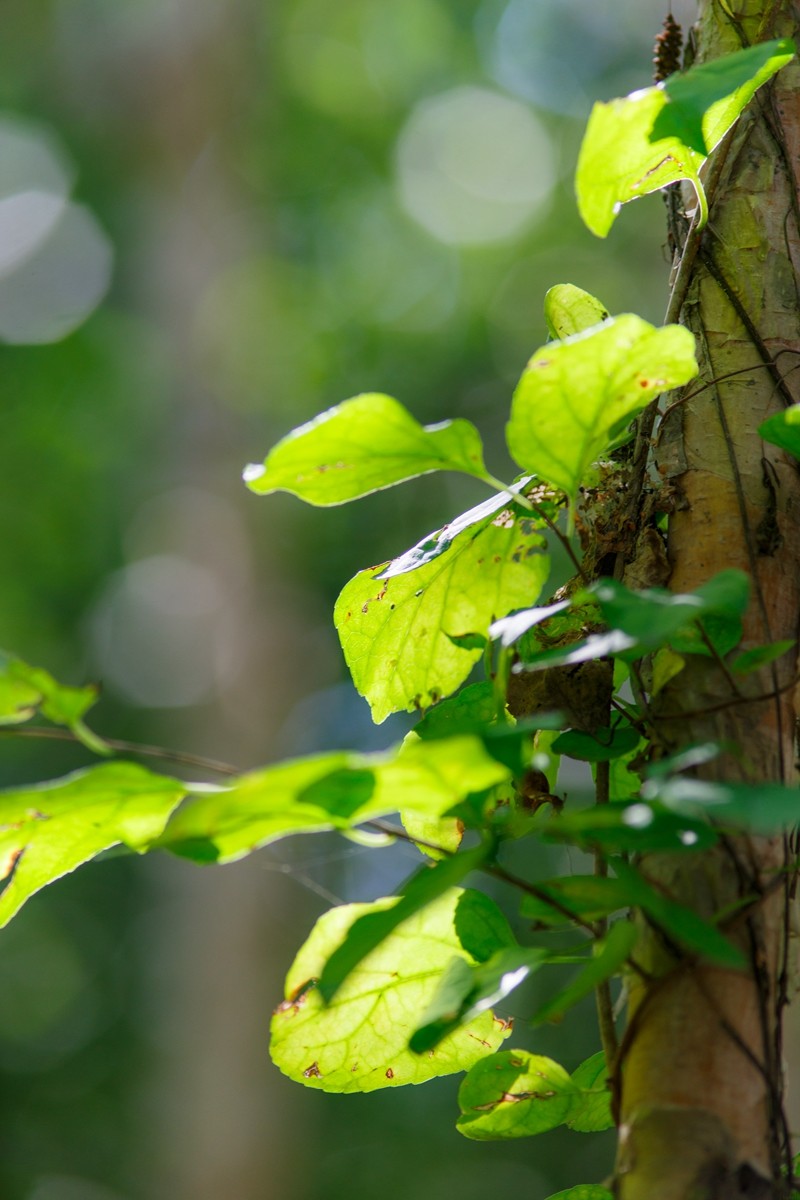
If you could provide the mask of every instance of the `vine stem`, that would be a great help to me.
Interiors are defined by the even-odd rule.
[[[601,1041],[609,1074],[613,1071],[619,1049],[609,982],[606,978],[595,987],[595,998]],[[596,802],[599,807],[608,804],[610,796],[610,764],[607,760],[596,763]],[[599,848],[594,855],[594,872],[596,876],[605,877],[608,873],[607,861]],[[596,923],[595,933],[598,938],[604,937],[608,930],[608,919],[604,917]]]

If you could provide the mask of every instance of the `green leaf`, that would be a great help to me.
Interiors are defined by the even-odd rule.
[[[536,626],[548,620],[556,614],[570,607],[570,601],[566,600],[546,606],[529,608],[493,622],[488,633],[493,640],[499,640],[502,647],[507,648],[514,644],[526,633]]]
[[[484,964],[498,951],[518,946],[518,942],[504,913],[490,897],[481,893],[469,893],[469,901],[458,905],[455,914],[455,928],[461,945],[471,959]]]
[[[49,783],[0,792],[0,876],[8,881],[0,897],[0,928],[7,923],[32,894],[118,843],[138,851],[159,835],[186,790],[182,782],[153,773],[132,763],[115,762],[80,771]]]
[[[796,458],[800,460],[800,404],[795,404],[771,416],[759,426],[758,431],[760,435],[764,440],[780,447]]]
[[[347,584],[336,602],[334,618],[348,666],[358,691],[370,702],[374,722],[380,723],[393,712],[427,708],[462,684],[482,650],[457,647],[450,638],[466,633],[486,635],[493,620],[537,598],[550,572],[541,522],[502,496],[494,498],[435,533],[394,562],[362,572]]]
[[[731,664],[732,671],[744,675],[760,668],[783,656],[796,645],[796,641],[791,639],[784,639],[743,652],[735,658]]]
[[[480,1059],[470,1070],[460,1087],[458,1099],[462,1114],[457,1123],[457,1129],[468,1138],[476,1140],[491,1140],[521,1137],[544,1132],[564,1123],[570,1111],[575,1095],[575,1087],[565,1069],[551,1059],[521,1050],[509,1050]]]
[[[688,330],[675,324],[658,329],[632,314],[626,314],[564,341],[550,343],[533,354],[514,393],[506,440],[513,458],[527,472],[536,474],[574,499],[586,469],[605,449],[631,418],[660,393],[688,382],[697,374],[693,337]]]
[[[262,495],[285,490],[314,505],[327,506],[340,504],[436,470],[458,470],[485,480],[487,476],[479,433],[470,422],[460,419],[423,427],[398,401],[386,395],[370,393],[346,401],[290,433],[271,450],[263,465],[248,466],[244,476],[248,488]]]
[[[589,924],[627,907],[630,903],[627,890],[618,880],[608,876],[576,875],[536,883],[538,895],[525,895],[521,903],[520,912],[523,917],[535,920],[538,924],[561,925],[571,914]]]
[[[542,836],[548,840],[569,842],[585,848],[599,847],[605,851],[627,851],[632,853],[664,850],[692,852],[707,848],[717,842],[717,835],[711,826],[705,821],[640,802],[633,803],[615,803],[571,813],[565,813],[551,819],[543,829]]]
[[[628,97],[594,105],[581,148],[576,173],[576,190],[579,210],[587,227],[599,237],[606,237],[622,204],[665,187],[683,178],[693,183],[701,210],[701,226],[707,218],[707,204],[698,172],[708,154],[716,146],[754,94],[755,90],[791,59],[795,45],[786,38],[749,49],[672,77],[666,84],[636,91]]]
[[[611,1096],[608,1084],[608,1069],[603,1051],[593,1055],[582,1063],[572,1074],[571,1079],[580,1094],[576,1097],[565,1123],[576,1132],[598,1132],[612,1127],[614,1123],[611,1111]]]
[[[483,680],[466,686],[453,695],[428,710],[412,731],[423,740],[433,739],[480,731],[496,720],[497,706],[494,685],[491,680]]]
[[[464,823],[457,817],[432,817],[410,811],[400,813],[403,826],[407,834],[414,840],[417,847],[423,854],[437,861],[455,853],[461,845],[464,832]]]
[[[611,864],[620,882],[627,888],[631,903],[637,905],[665,933],[685,948],[718,965],[733,968],[742,968],[746,966],[745,957],[717,929],[703,920],[692,910],[671,899],[647,882],[637,870],[621,859],[612,859]]]
[[[572,729],[562,734],[553,742],[553,752],[583,761],[592,762],[609,761],[627,754],[639,746],[640,734],[626,722],[617,726],[597,729],[591,734]]]
[[[598,299],[589,293],[571,284],[559,284],[550,288],[545,296],[544,313],[549,334],[555,339],[564,339],[601,323],[609,318],[610,314]]]
[[[463,736],[428,742],[415,739],[388,751],[367,755],[340,751],[282,763],[241,776],[226,788],[205,789],[190,796],[159,839],[158,846],[198,861],[230,862],[287,835],[334,829],[349,830],[365,820],[398,811],[433,818],[441,817],[474,790],[482,791],[508,779],[509,771],[486,751],[479,737]]]
[[[710,154],[750,101],[757,90],[794,57],[796,47],[792,39],[780,39],[759,44],[703,64],[684,73],[675,73],[665,83],[668,102],[658,115],[650,136],[653,143],[665,138],[675,137],[702,156]]]
[[[533,1024],[556,1020],[585,996],[591,993],[598,985],[619,972],[632,950],[638,938],[638,933],[634,925],[626,921],[618,921],[611,925],[606,936],[595,944],[596,952],[570,983],[539,1008],[532,1019]]]
[[[399,890],[399,897],[396,904],[384,910],[367,913],[354,922],[341,944],[334,951],[326,963],[319,980],[319,990],[325,1002],[329,1003],[354,969],[403,922],[459,883],[472,871],[483,865],[490,856],[492,848],[488,842],[472,849],[423,867],[408,879]]]
[[[415,1053],[422,1054],[436,1046],[446,1035],[487,1009],[499,1003],[548,960],[549,954],[545,949],[517,947],[497,951],[487,962],[472,966],[459,956],[453,959],[409,1043],[410,1047]]]
[[[487,899],[478,893],[452,889],[402,924],[352,972],[329,1006],[325,1006],[316,984],[326,962],[342,943],[354,922],[370,914],[378,914],[399,902],[394,898],[336,908],[322,916],[297,956],[287,978],[284,1002],[276,1009],[271,1026],[271,1055],[282,1073],[311,1087],[334,1092],[366,1092],[379,1088],[419,1082],[466,1069],[500,1045],[509,1028],[487,1011],[443,1040],[433,1051],[420,1057],[408,1050],[408,1040],[454,954],[464,953],[454,927],[457,909]]]
[[[85,746],[96,754],[108,755],[109,749],[102,740],[85,726],[82,719],[85,714],[96,702],[99,692],[97,685],[88,685],[77,688],[59,684],[44,668],[33,667],[19,659],[0,652],[0,725],[15,724],[28,720],[38,711],[55,724],[68,727]]]
[[[676,813],[690,817],[705,814],[717,823],[766,835],[773,834],[797,824],[800,817],[800,789],[767,782],[739,783],[715,783],[683,776],[675,776],[667,779],[653,778],[643,784],[642,795],[648,799],[654,799]]]

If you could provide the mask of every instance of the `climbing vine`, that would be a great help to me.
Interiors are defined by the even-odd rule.
[[[306,1086],[332,1092],[372,1091],[461,1072],[459,1132],[477,1141],[528,1136],[563,1125],[587,1134],[620,1121],[620,1081],[636,1018],[619,1040],[614,980],[649,983],[654,965],[642,953],[643,929],[655,933],[680,972],[700,963],[737,973],[751,966],[736,935],[750,912],[786,884],[786,863],[754,892],[703,916],[650,874],[649,855],[685,860],[744,835],[777,835],[797,821],[799,794],[793,785],[710,780],[702,768],[731,749],[713,736],[697,742],[675,733],[679,722],[780,695],[796,685],[792,639],[741,646],[752,586],[746,572],[725,569],[689,591],[671,592],[665,532],[681,499],[669,479],[655,477],[648,454],[669,413],[716,382],[698,375],[696,334],[677,322],[692,265],[699,256],[748,329],[747,312],[702,237],[721,156],[708,160],[757,91],[795,55],[789,40],[768,42],[675,74],[674,29],[659,49],[662,83],[593,109],[577,167],[578,206],[589,229],[604,238],[623,204],[657,190],[688,183],[697,203],[684,227],[667,322],[659,329],[633,314],[610,315],[601,300],[568,283],[550,289],[544,301],[550,340],[532,354],[511,400],[505,438],[520,476],[502,481],[486,469],[480,432],[464,419],[423,427],[397,399],[375,392],[347,400],[288,435],[244,474],[248,487],[262,495],[284,490],[313,505],[338,505],[434,471],[460,471],[487,485],[489,498],[396,556],[360,572],[343,588],[333,614],[348,669],[378,724],[395,712],[417,712],[420,719],[402,743],[382,753],[329,752],[248,772],[184,757],[184,765],[205,778],[186,782],[118,756],[137,748],[100,739],[84,722],[97,690],[61,686],[45,671],[8,656],[0,663],[0,720],[9,732],[74,737],[105,761],[60,779],[0,794],[0,924],[6,924],[35,892],[113,847],[135,853],[164,850],[200,863],[229,863],[285,836],[337,829],[343,836],[415,843],[422,863],[393,897],[335,907],[322,916],[299,951],[272,1019],[271,1057],[282,1072]],[[529,1015],[533,1025],[556,1020],[591,992],[596,996],[601,1047],[571,1074],[551,1059],[514,1047],[513,1025],[494,1010],[530,976],[567,964],[573,974]],[[506,847],[523,839],[573,846],[590,854],[586,871],[547,879],[515,875],[507,865]],[[755,350],[790,404],[760,425],[762,439],[800,458],[800,409],[786,389],[785,374],[753,328]],[[706,664],[721,673],[726,691],[677,714],[665,700],[675,679]],[[542,938],[521,943],[498,904],[471,882],[484,874],[518,894],[522,919]],[[558,784],[562,757],[588,765],[595,803],[578,807]],[[565,549],[575,573],[561,588],[549,585],[551,547]],[[560,1195],[575,1200],[604,1200],[606,1187],[581,1184]],[[758,530],[763,554],[777,535],[775,521]],[[787,1177],[792,1173],[784,1122],[778,1135]]]

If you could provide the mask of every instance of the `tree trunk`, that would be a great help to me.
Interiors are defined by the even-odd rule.
[[[687,591],[730,566],[746,571],[753,582],[743,648],[797,636],[800,611],[800,475],[796,462],[758,437],[757,427],[769,414],[800,399],[800,202],[796,172],[800,161],[800,65],[796,60],[763,89],[709,162],[710,219],[698,242],[684,238],[694,265],[680,305],[680,319],[696,335],[701,374],[670,407],[654,438],[654,461],[663,482],[662,496],[672,496],[668,546],[672,591]],[[640,866],[646,876],[707,918],[738,902],[738,912],[721,925],[747,955],[751,970],[738,973],[705,966],[677,954],[655,930],[645,927],[641,963],[647,974],[630,980],[629,1017],[619,1062],[620,1135],[615,1187],[620,1200],[727,1200],[788,1195],[789,1147],[782,1102],[781,1012],[786,1002],[790,873],[783,869],[796,852],[787,839],[727,839],[706,855],[648,856]],[[658,730],[667,749],[711,738],[733,747],[703,771],[707,778],[752,781],[754,805],[759,781],[795,782],[795,654],[794,650],[740,685],[744,702],[735,695],[729,669],[710,660],[692,660],[659,697]],[[695,62],[706,60],[767,39],[800,33],[799,0],[700,0]]]

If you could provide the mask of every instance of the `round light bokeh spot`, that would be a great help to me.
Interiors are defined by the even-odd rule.
[[[420,102],[412,112],[400,136],[396,156],[397,183],[401,201],[411,216],[436,238],[448,244],[479,245],[514,238],[533,222],[547,201],[555,181],[555,160],[547,130],[524,103],[487,89],[467,85]]]

